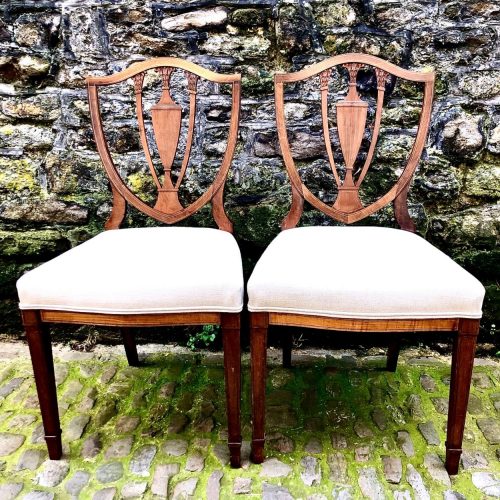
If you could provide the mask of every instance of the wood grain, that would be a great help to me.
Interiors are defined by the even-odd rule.
[[[274,325],[281,325],[312,328],[342,331],[377,332],[406,332],[429,331],[457,331],[459,320],[457,319],[362,319],[333,318],[331,317],[269,312],[269,324]]]
[[[453,346],[448,415],[445,468],[450,475],[458,474],[459,463],[462,450],[462,446],[470,388],[477,338],[479,331],[479,320],[463,319],[459,322],[458,332],[455,337]]]
[[[87,86],[92,126],[98,151],[114,192],[125,201],[149,216],[166,224],[172,224],[188,218],[209,202],[216,206],[215,210],[219,216],[218,224],[220,229],[231,231],[232,227],[227,221],[227,217],[219,215],[224,211],[222,194],[234,153],[239,127],[241,74],[223,75],[209,71],[193,63],[174,58],[156,58],[136,64],[129,68],[109,77],[87,77]],[[196,85],[199,77],[220,84],[227,84],[231,86],[232,96],[231,114],[226,149],[213,182],[199,198],[184,208],[178,199],[178,189],[187,169],[195,126],[196,108]],[[148,166],[158,191],[157,203],[152,208],[132,192],[122,179],[111,156],[103,126],[99,102],[99,87],[112,85],[122,82],[128,78],[133,78],[139,133]],[[146,135],[143,116],[142,91],[144,72],[151,69],[157,69],[163,76],[163,85],[162,96],[158,104],[152,107],[153,125],[161,159],[165,172],[163,185],[159,180],[155,170]],[[188,90],[190,94],[190,114],[186,147],[180,173],[174,186],[170,175],[173,160],[179,142],[180,118],[180,108],[171,98],[169,90],[169,78],[174,69],[185,69]],[[119,220],[118,215],[113,221]]]
[[[333,57],[295,73],[279,73],[275,75],[275,101],[278,136],[283,158],[292,186],[292,206],[282,225],[282,229],[289,229],[298,223],[303,207],[296,199],[300,197],[333,219],[349,224],[356,222],[374,213],[395,200],[398,211],[398,219],[408,230],[411,226],[404,192],[410,182],[422,153],[425,143],[430,121],[435,76],[433,72],[421,73],[405,70],[379,58],[362,54],[348,54]],[[380,127],[386,80],[390,74],[412,81],[424,83],[422,108],[417,133],[410,154],[399,178],[389,191],[367,206],[363,206],[359,197],[359,189],[373,158]],[[338,190],[338,194],[333,206],[329,206],[314,195],[302,181],[295,165],[288,138],[284,106],[284,84],[309,79],[319,74],[323,130],[326,151]],[[345,179],[341,182],[335,166],[328,127],[328,79],[331,73],[331,69],[338,65],[345,65],[350,75],[349,90],[345,99],[336,104],[338,132],[346,169]],[[356,75],[362,65],[372,66],[376,72],[377,82],[377,104],[371,142],[367,157],[357,180],[353,180],[353,164],[358,154],[362,137],[365,129],[367,104],[360,98],[356,88]]]
[[[105,326],[129,327],[150,326],[183,325],[193,325],[220,324],[220,313],[216,312],[169,313],[159,314],[104,314],[80,312],[74,312],[51,310],[41,310],[40,312],[42,321],[54,323],[83,324]]]

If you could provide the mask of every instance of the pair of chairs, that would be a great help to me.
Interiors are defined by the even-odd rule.
[[[395,338],[388,352],[388,369],[395,370],[399,351],[397,333],[419,331],[454,331],[454,341],[445,464],[450,475],[458,472],[470,382],[484,289],[476,279],[414,232],[406,201],[409,184],[423,150],[430,120],[435,74],[408,71],[370,55],[348,54],[330,58],[296,73],[275,75],[275,100],[279,142],[292,187],[292,205],[279,234],[262,255],[247,285],[250,324],[252,400],[252,430],[251,459],[258,464],[264,460],[264,443],[267,328],[272,325],[346,331],[394,332]],[[139,364],[132,327],[215,324],[222,325],[230,458],[232,467],[240,466],[240,314],[243,308],[244,285],[240,253],[223,207],[223,189],[236,146],[240,108],[240,75],[220,75],[178,58],[160,58],[142,62],[112,76],[87,78],[90,110],[96,145],[111,183],[114,204],[104,232],[19,278],[20,307],[30,349],[50,459],[60,459],[62,450],[50,336],[46,326],[50,323],[73,323],[120,327],[129,364]],[[423,84],[423,102],[417,133],[406,164],[396,184],[375,202],[364,206],[358,191],[372,161],[380,129],[386,84],[392,76]],[[285,115],[284,86],[304,81],[320,87],[321,115],[326,154],[338,189],[334,204],[325,204],[305,186],[295,164],[288,138]],[[231,113],[227,145],[220,167],[210,187],[186,208],[179,201],[179,188],[188,167],[195,131],[198,79],[231,86]],[[120,83],[132,78],[140,139],[157,192],[154,207],[140,199],[122,179],[109,148],[100,111],[98,89]],[[304,200],[335,220],[349,224],[361,220],[392,202],[397,222],[403,230],[377,227],[296,227],[303,210]],[[177,227],[118,229],[124,217],[127,203],[162,223],[171,224],[186,219],[210,201],[218,229]],[[361,169],[354,170],[366,126],[368,105],[357,92],[357,72],[365,66],[373,67],[378,89],[370,145]],[[158,152],[165,174],[162,183],[153,162],[144,118],[143,91],[146,72],[154,69],[162,76],[162,98],[151,109],[151,121]],[[337,132],[344,163],[342,171],[335,165],[329,121],[329,85],[335,65],[347,68],[350,86],[346,97],[335,104]],[[184,70],[188,88],[189,111],[184,155],[179,169],[172,171],[182,126],[182,108],[172,99],[170,83],[174,70]],[[285,342],[284,363],[290,363],[290,343]]]

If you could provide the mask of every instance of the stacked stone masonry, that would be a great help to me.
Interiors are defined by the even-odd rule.
[[[14,282],[22,272],[100,232],[111,207],[107,181],[93,142],[84,81],[86,75],[107,75],[129,66],[132,62],[155,56],[179,56],[220,72],[241,72],[243,76],[242,118],[239,141],[226,191],[226,205],[249,266],[279,229],[279,223],[290,205],[290,187],[278,147],[273,102],[273,72],[296,70],[332,55],[355,51],[376,55],[416,71],[434,68],[437,73],[436,95],[429,139],[410,193],[410,208],[419,232],[475,274],[487,287],[485,331],[498,319],[498,248],[500,177],[500,113],[499,2],[356,0],[266,0],[158,2],[134,0],[98,0],[88,2],[11,0],[0,5],[0,291],[4,318],[16,318]],[[363,197],[368,202],[387,188],[403,166],[415,133],[421,89],[399,81],[389,90],[375,163],[364,184]],[[333,199],[333,184],[321,136],[317,82],[313,79],[302,87],[291,88],[287,95],[286,116],[289,121],[293,153],[311,190],[328,203]],[[229,104],[226,89],[201,83],[196,133],[189,172],[182,194],[184,201],[192,201],[209,182],[225,145]],[[152,202],[152,183],[139,142],[131,85],[127,84],[103,93],[105,124],[113,153],[130,188]],[[363,97],[373,101],[374,73],[362,70],[358,82]],[[158,98],[158,77],[151,73],[146,79],[145,100],[147,110]],[[335,100],[345,91],[346,76],[335,71],[330,87]],[[368,224],[394,225],[390,208],[369,219]],[[188,103],[180,74],[174,78],[174,95],[180,103]],[[153,224],[131,209],[127,217],[128,226]],[[302,223],[328,223],[321,214],[307,209]],[[203,210],[191,224],[213,224],[208,210]],[[340,161],[337,135],[331,134]],[[363,147],[369,144],[368,132]]]

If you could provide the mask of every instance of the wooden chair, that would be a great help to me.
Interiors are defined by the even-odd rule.
[[[87,78],[92,125],[98,150],[111,184],[113,195],[113,207],[104,232],[22,276],[17,283],[22,315],[30,350],[49,455],[51,459],[60,459],[62,452],[61,437],[50,335],[46,327],[48,323],[70,323],[121,327],[129,365],[138,365],[138,357],[132,327],[146,327],[172,325],[221,325],[223,339],[230,461],[233,467],[240,466],[240,314],[243,302],[243,279],[241,257],[238,246],[232,234],[232,224],[225,214],[223,203],[223,190],[234,152],[239,124],[241,75],[237,74],[221,75],[181,59],[165,57],[137,63],[125,70],[110,76]],[[195,130],[198,80],[205,85],[225,85],[232,94],[232,104],[226,151],[212,183],[200,197],[184,208],[179,201],[178,191],[188,166]],[[140,138],[149,169],[158,192],[155,205],[151,206],[135,195],[121,177],[110,153],[101,115],[99,89],[105,87],[105,91],[129,78],[134,80],[130,91],[134,98]],[[123,229],[117,230],[124,218],[127,203],[155,219],[169,225],[185,219],[208,203],[212,203],[212,213],[219,229],[188,227],[158,227]],[[157,71],[162,79],[161,99],[151,108],[152,126],[165,177],[161,183],[154,165],[146,133],[143,104],[143,86],[145,74]],[[171,98],[170,79],[173,74],[187,87],[189,106],[186,143],[181,166],[175,181],[171,175],[182,126],[182,108]]]
[[[454,337],[446,451],[446,468],[451,475],[457,473],[462,442],[468,397],[484,289],[478,281],[444,254],[416,234],[407,209],[407,194],[410,182],[424,147],[429,126],[433,95],[434,73],[408,71],[376,57],[359,54],[346,54],[327,59],[298,72],[275,75],[275,105],[280,146],[292,187],[292,206],[282,225],[282,231],[270,244],[255,267],[247,286],[251,333],[252,416],[253,420],[252,458],[257,464],[264,460],[264,436],[267,332],[269,325],[345,331],[389,332],[451,331]],[[406,164],[394,186],[374,202],[365,206],[359,197],[359,188],[371,164],[380,129],[386,84],[390,75],[423,85],[423,99],[417,134]],[[304,81],[320,89],[322,123],[327,155],[339,193],[332,205],[326,204],[313,194],[302,181],[292,156],[285,118],[284,85]],[[401,228],[317,226],[296,228],[303,211],[304,200],[334,220],[349,224],[360,221],[393,201],[396,220]],[[335,66],[347,68],[349,79],[347,96],[336,104],[337,131],[345,167],[343,179],[335,165],[330,136],[328,113],[329,82]],[[373,68],[377,83],[377,95],[370,146],[358,172],[353,171],[365,130],[368,105],[357,92],[357,73],[365,66]],[[388,368],[395,370],[399,348],[396,340],[389,351]],[[290,345],[284,351],[284,361],[290,360]]]

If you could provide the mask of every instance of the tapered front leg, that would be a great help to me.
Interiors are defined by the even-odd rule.
[[[255,463],[262,463],[264,459],[265,429],[265,397],[266,375],[266,353],[267,345],[268,313],[250,313],[250,332],[251,366],[252,404],[252,429],[251,460]]]
[[[401,336],[395,333],[393,338],[389,344],[387,352],[387,359],[386,370],[391,372],[395,372],[397,368],[397,364],[400,351],[401,343]]]
[[[477,336],[479,329],[479,320],[461,319],[459,323],[459,328],[453,346],[450,389],[446,450],[446,469],[450,475],[458,474],[459,462],[462,451],[462,443],[473,367]]]
[[[61,431],[59,417],[53,360],[51,347],[50,334],[46,326],[42,324],[38,311],[30,310],[26,310],[21,312],[30,352],[38,396],[49,457],[53,460],[61,459],[62,453]]]
[[[120,329],[129,366],[139,366],[139,361],[135,339],[135,334],[133,329],[129,328],[122,328]]]
[[[241,433],[240,412],[241,390],[241,360],[240,337],[240,314],[221,314],[221,326],[223,338],[225,380],[227,406],[228,424],[228,444],[230,455],[230,463],[233,468],[237,468],[241,466]]]

